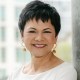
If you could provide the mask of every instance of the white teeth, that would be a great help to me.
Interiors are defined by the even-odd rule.
[[[40,48],[45,47],[45,45],[41,44],[34,44],[34,46]]]

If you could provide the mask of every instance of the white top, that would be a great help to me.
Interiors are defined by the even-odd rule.
[[[15,73],[10,76],[8,80],[77,80],[77,73],[73,66],[69,63],[65,62],[63,63],[58,66],[47,71],[45,71],[41,73],[31,75],[27,74],[24,74],[22,71],[23,67],[22,67],[15,72]]]

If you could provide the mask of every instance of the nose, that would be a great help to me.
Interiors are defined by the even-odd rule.
[[[38,33],[35,38],[36,41],[42,41],[43,39],[43,35],[40,33]]]

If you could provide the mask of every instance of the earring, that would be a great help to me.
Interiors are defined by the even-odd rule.
[[[22,42],[23,51],[26,51],[26,48],[24,43]]]
[[[57,45],[55,43],[51,51],[52,53],[56,53],[56,50],[55,49]]]

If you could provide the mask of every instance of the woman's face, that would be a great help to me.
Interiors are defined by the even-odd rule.
[[[23,34],[22,39],[27,49],[30,51],[31,55],[33,55],[37,57],[40,57],[45,55],[51,52],[51,50],[56,42],[57,41],[57,37],[55,37],[55,31],[53,26],[50,21],[49,19],[48,22],[44,22],[44,24],[41,19],[39,20],[38,21],[38,22],[34,19],[29,21],[25,24],[24,32],[23,30],[22,36]]]

